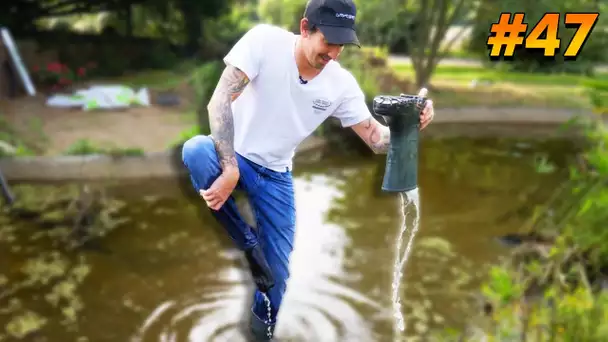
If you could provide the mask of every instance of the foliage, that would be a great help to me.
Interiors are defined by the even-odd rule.
[[[155,4],[151,3],[131,6],[131,35],[137,37],[164,38],[168,39],[172,43],[182,43],[185,39],[185,33],[183,27],[183,15],[176,6],[175,2],[162,3]],[[108,34],[111,32],[121,36],[127,36],[129,33],[125,24],[125,17],[120,13],[110,13],[103,17],[101,25],[105,28],[103,34]]]
[[[562,41],[561,53],[565,51],[565,44],[570,42],[575,32],[574,28],[566,28],[564,24],[564,12],[595,12],[600,11],[601,6],[605,6],[594,0],[573,1],[569,0],[546,0],[536,1],[514,0],[501,1],[495,0],[482,0],[482,5],[478,11],[469,44],[469,50],[489,62],[488,56],[489,52],[486,43],[491,23],[497,22],[501,12],[525,12],[525,21],[528,25],[528,34],[545,12],[560,12],[560,26],[558,30],[558,36]],[[548,72],[581,73],[590,74],[597,63],[608,61],[608,33],[607,29],[608,21],[600,15],[594,29],[576,61],[565,61],[562,56],[556,56],[555,61],[550,63],[538,53],[523,50],[516,52],[514,61],[510,62],[492,63],[492,65],[509,70],[532,72]]]
[[[32,29],[36,20],[47,18],[59,18],[67,16],[91,13],[97,13],[105,11],[122,11],[130,5],[138,3],[145,2],[144,0],[131,0],[127,1],[105,0],[94,1],[82,0],[57,1],[51,0],[27,1],[29,0],[5,0],[3,3],[3,10],[0,14],[0,25],[9,27],[13,30],[18,32],[22,30]]]
[[[503,308],[494,313],[493,317],[499,324],[492,327],[493,333],[488,336],[488,341],[507,341],[522,340],[538,342],[547,341],[604,341],[608,336],[608,327],[606,323],[608,316],[608,296],[605,292],[594,296],[587,290],[579,287],[564,293],[556,294],[548,294],[534,303],[520,302],[514,307]]]
[[[48,329],[56,330],[78,331],[82,313],[85,308],[81,291],[91,271],[89,256],[84,250],[99,246],[99,240],[130,221],[124,212],[125,204],[108,195],[105,190],[74,184],[66,185],[19,184],[13,187],[16,202],[11,206],[0,205],[0,244],[4,258],[8,257],[10,267],[4,267],[0,272],[0,300],[5,326],[0,328],[0,341],[33,341],[38,336],[48,336]],[[38,291],[39,295],[30,295]],[[59,318],[56,322],[53,317]]]
[[[252,3],[247,3],[242,5],[234,5],[229,12],[217,17],[205,19],[204,24],[205,29],[201,41],[203,49],[201,57],[206,60],[210,60],[224,57],[230,49],[241,37],[247,31],[257,22],[257,5]]]
[[[107,147],[99,146],[87,139],[80,139],[68,147],[64,153],[66,155],[90,155],[94,154],[107,155],[118,157],[123,156],[139,156],[144,154],[143,150],[139,148],[131,148]]]
[[[14,156],[27,156],[34,155],[42,149],[42,146],[30,143],[21,138],[19,132],[4,118],[0,116],[0,145],[0,158]],[[40,142],[45,143],[45,137],[40,137]],[[14,151],[6,151],[7,146],[10,150],[14,149]]]
[[[215,0],[186,0],[164,1],[146,1],[115,2],[104,12],[94,12],[83,16],[71,15],[49,19],[45,16],[39,17],[37,7],[64,8],[65,3],[49,5],[48,0],[32,6],[31,11],[20,20],[33,21],[28,25],[36,27],[20,30],[15,25],[11,26],[17,37],[35,40],[53,53],[57,52],[61,60],[68,63],[80,64],[94,57],[99,64],[100,76],[118,76],[126,70],[136,70],[162,68],[169,68],[178,62],[178,58],[209,58],[208,54],[210,50],[218,50],[217,45],[230,44],[230,38],[240,35],[244,16],[234,17],[235,9],[250,8],[254,5],[240,6],[231,6],[233,1]],[[82,10],[88,14],[89,7],[106,6],[106,2],[91,4],[68,1],[72,10],[79,14]],[[232,32],[218,36],[223,31]]]
[[[213,60],[204,64],[196,70],[194,72],[189,82],[194,89],[197,101],[195,104],[195,109],[197,117],[197,126],[200,130],[200,134],[210,134],[210,129],[207,105],[212,95],[224,69],[224,63],[219,60]]]
[[[411,90],[410,84],[405,80],[400,79],[388,64],[388,51],[386,48],[370,47],[362,47],[361,49],[353,47],[348,47],[341,55],[339,61],[341,65],[347,69],[354,75],[363,91],[370,108],[373,98],[382,92],[395,93],[401,92],[405,93]]]
[[[264,0],[259,3],[258,11],[261,21],[273,24],[284,28],[295,33],[299,33],[299,22],[303,16],[307,1],[308,0]]]
[[[477,331],[468,338],[475,341],[481,338],[492,341],[520,339],[535,341],[557,340],[562,341],[608,341],[608,294],[605,288],[605,282],[608,278],[608,233],[604,227],[608,219],[608,133],[601,120],[577,120],[586,136],[586,146],[579,161],[570,167],[570,180],[555,192],[554,197],[540,214],[533,217],[524,235],[527,239],[515,249],[506,263],[495,267],[483,287],[483,292],[492,307],[491,315],[482,319]]]
[[[74,83],[86,79],[90,69],[94,69],[96,65],[92,61],[85,66],[74,67],[70,67],[67,65],[60,62],[53,62],[48,64],[45,66],[34,65],[32,69],[32,76],[36,83],[44,87],[48,87],[53,90],[59,90],[70,86]]]
[[[587,92],[591,100],[593,106],[598,114],[608,114],[608,80],[602,80],[597,78],[595,79],[590,79],[585,82],[586,87],[589,88]]]
[[[408,53],[409,49],[405,40],[406,30],[410,30],[414,27],[409,21],[408,12],[403,0],[373,1],[355,0],[358,11],[357,25],[359,39],[366,44],[382,46],[386,46],[394,52],[403,53]],[[392,11],[386,11],[388,7]]]
[[[54,30],[42,31],[33,34],[22,36],[21,39],[35,41],[37,49],[44,61],[51,62],[57,61],[74,67],[86,66],[92,62],[96,64],[95,75],[91,75],[91,69],[87,70],[89,76],[113,77],[123,75],[127,70],[132,71],[145,69],[170,68],[178,63],[178,49],[170,44],[166,39],[137,37],[128,37],[107,32],[103,34],[75,32],[71,30],[58,31]],[[45,60],[45,56],[54,56],[52,61]]]
[[[361,34],[366,43],[387,45],[392,52],[405,53],[411,57],[415,72],[417,86],[424,86],[429,82],[435,68],[440,60],[445,57],[455,41],[463,31],[459,33],[449,41],[445,41],[447,31],[457,23],[463,21],[477,5],[477,1],[467,0],[449,0],[417,1],[392,0],[388,3],[377,1],[359,1],[361,8],[360,21],[362,27]],[[389,7],[392,11],[386,11]]]
[[[171,148],[177,147],[179,146],[191,138],[201,134],[207,134],[210,132],[206,132],[202,131],[199,125],[193,125],[182,131],[180,133],[177,138],[172,141],[169,145],[168,147]]]
[[[168,38],[172,43],[181,45],[186,49],[185,53],[189,56],[201,51],[202,43],[200,39],[204,32],[204,20],[211,18],[215,18],[224,14],[230,9],[231,1],[219,0],[176,0],[172,1],[144,1],[138,6],[130,6],[131,25],[125,25],[125,12],[115,12],[107,18],[106,27],[111,28],[128,36],[143,36],[159,38]]]

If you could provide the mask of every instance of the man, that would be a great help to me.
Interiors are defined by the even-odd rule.
[[[190,173],[193,186],[198,191],[217,220],[222,224],[236,244],[244,252],[257,288],[254,299],[250,328],[253,335],[260,340],[268,339],[267,331],[273,332],[289,274],[289,258],[292,251],[296,219],[292,175],[292,158],[299,143],[308,136],[329,116],[338,117],[343,127],[350,127],[377,153],[386,153],[389,140],[389,131],[372,117],[356,79],[336,61],[346,44],[359,45],[355,30],[356,7],[351,0],[310,0],[300,23],[300,36],[279,28],[264,24],[256,25],[240,39],[224,59],[226,66],[208,106],[211,136],[194,136],[183,145],[182,159]],[[234,189],[246,191],[256,219],[257,232],[243,220],[231,195]],[[433,119],[432,101],[428,100],[425,108],[421,110],[421,130]],[[267,293],[271,307],[271,319],[267,323],[267,308],[263,294]]]

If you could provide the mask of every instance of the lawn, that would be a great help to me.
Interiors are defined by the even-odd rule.
[[[485,67],[442,65],[436,69],[431,81],[434,93],[433,95],[438,107],[448,107],[483,106],[491,107],[514,106],[522,106],[551,108],[590,109],[590,105],[583,82],[590,81],[589,77],[581,76],[554,74],[542,74],[507,72],[489,69]],[[393,68],[400,75],[411,79],[414,74],[413,66],[406,64],[393,64]],[[608,83],[608,74],[598,74],[597,79]]]
[[[521,73],[499,71],[482,67],[468,66],[441,65],[436,70],[431,81],[431,94],[438,108],[456,108],[481,106],[488,107],[523,107],[546,108],[582,109],[587,110],[591,108],[584,82],[589,81],[589,77],[569,75]],[[183,62],[171,70],[161,70],[141,72],[126,75],[112,81],[135,87],[147,86],[155,89],[172,88],[192,75],[195,65],[191,62]],[[393,63],[392,67],[402,77],[413,79],[414,71],[410,64],[401,64]],[[597,79],[608,84],[608,73],[598,74]]]
[[[167,69],[150,70],[133,72],[128,72],[121,76],[107,79],[101,79],[100,81],[116,83],[136,88],[145,87],[150,87],[158,90],[171,89],[180,84],[190,77],[197,66],[194,62],[186,60],[178,64],[173,68]]]

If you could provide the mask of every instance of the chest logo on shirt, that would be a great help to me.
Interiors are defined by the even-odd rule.
[[[320,98],[315,100],[314,99],[312,107],[317,114],[323,112],[327,110],[327,108],[331,106],[331,102],[327,99],[323,98]]]

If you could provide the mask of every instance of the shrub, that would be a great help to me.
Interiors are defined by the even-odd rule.
[[[196,100],[195,107],[197,118],[197,127],[199,131],[199,134],[210,134],[210,128],[207,107],[209,101],[212,95],[224,69],[224,63],[220,60],[214,60],[206,63],[197,69],[195,71],[190,80],[190,85],[193,87]]]
[[[477,341],[481,338],[493,341],[516,340],[543,341],[553,340],[564,341],[608,341],[608,294],[605,288],[608,277],[608,232],[605,227],[608,219],[608,131],[601,120],[577,120],[586,133],[587,143],[581,157],[570,169],[570,178],[546,206],[552,210],[546,210],[532,221],[532,229],[530,233],[542,236],[545,242],[528,241],[517,247],[505,264],[494,267],[482,289],[491,307],[491,314],[481,320],[477,332],[465,340]],[[599,86],[591,86],[590,92],[601,90]]]
[[[364,47],[360,48],[348,47],[342,54],[340,58],[340,64],[354,74],[366,97],[367,102],[371,110],[371,103],[374,97],[382,93],[391,94],[407,93],[413,91],[411,82],[398,76],[388,64],[388,52],[385,48],[371,47]]]
[[[48,64],[45,66],[34,66],[32,70],[32,76],[35,82],[43,87],[52,89],[53,90],[59,90],[70,86],[76,82],[86,79],[88,72],[95,67],[94,62],[84,66],[71,67],[61,62],[53,62]]]
[[[206,19],[204,25],[204,36],[201,40],[202,47],[201,52],[202,58],[211,60],[216,59],[223,58],[236,42],[253,26],[256,21],[256,4],[249,4],[233,6],[229,12],[219,17]]]

